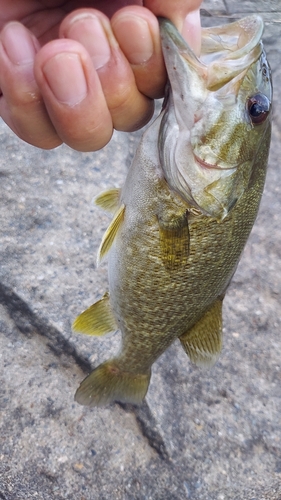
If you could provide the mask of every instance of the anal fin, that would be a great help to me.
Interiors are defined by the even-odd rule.
[[[125,206],[126,205],[122,204],[116,213],[108,228],[105,233],[103,237],[98,251],[97,261],[98,265],[105,256],[111,247],[120,227],[123,221],[125,212]]]
[[[73,323],[72,327],[74,331],[89,335],[102,336],[118,329],[116,324],[115,319],[112,313],[109,301],[109,295],[107,292],[102,298],[87,309],[78,316]]]
[[[193,363],[194,363],[198,366],[208,368],[214,365],[220,354],[222,347],[222,299],[217,299],[214,303],[194,326],[185,333],[179,337],[183,348]]]

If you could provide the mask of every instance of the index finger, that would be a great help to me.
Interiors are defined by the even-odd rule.
[[[144,0],[143,4],[157,16],[161,16],[169,18],[179,29],[180,27],[178,24],[186,17],[188,13],[195,11],[199,9],[202,2],[202,0]]]
[[[200,55],[201,45],[201,34],[200,11],[199,11],[202,0],[144,0],[144,5],[156,15],[168,18],[172,21],[197,55]]]

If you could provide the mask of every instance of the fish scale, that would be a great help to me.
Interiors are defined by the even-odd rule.
[[[122,335],[122,346],[116,357],[101,364],[83,381],[76,393],[76,401],[83,405],[98,406],[115,401],[140,403],[146,394],[149,385],[152,364],[177,338],[193,363],[204,367],[213,366],[222,350],[222,302],[256,217],[264,185],[271,132],[271,79],[261,41],[262,21],[258,16],[251,16],[225,27],[203,30],[203,39],[207,48],[203,63],[196,57],[170,21],[164,19],[160,20],[163,51],[170,83],[161,113],[143,135],[123,188],[110,190],[96,198],[97,205],[113,214],[113,218],[101,242],[98,261],[108,255],[109,293],[75,319],[73,329],[89,335],[102,335],[120,328]],[[220,118],[213,106],[216,101],[221,110]]]

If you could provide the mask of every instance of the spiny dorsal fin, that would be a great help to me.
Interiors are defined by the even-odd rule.
[[[215,364],[220,354],[222,347],[222,300],[218,298],[211,307],[194,326],[181,336],[179,338],[181,342],[182,346],[192,362],[201,367],[208,368]]]
[[[102,298],[87,309],[78,316],[75,320],[72,326],[74,331],[89,335],[100,336],[107,334],[118,329],[113,315],[111,309],[109,299],[109,295],[107,292]]]
[[[164,223],[159,218],[159,231],[161,254],[162,260],[166,268],[170,271],[186,265],[189,254],[189,240],[190,240],[187,216],[186,212],[179,217]]]
[[[123,221],[124,217],[125,210],[125,206],[126,205],[122,204],[116,213],[113,219],[105,233],[102,239],[98,252],[97,260],[97,264],[99,264],[109,250]]]
[[[120,188],[113,188],[103,192],[96,197],[94,201],[96,205],[100,207],[107,212],[114,214],[118,208],[119,207],[120,193]]]

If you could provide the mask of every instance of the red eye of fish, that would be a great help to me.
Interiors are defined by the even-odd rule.
[[[270,104],[271,104],[268,98],[263,94],[256,94],[248,99],[247,104],[248,112],[253,125],[260,124],[264,122],[268,115],[270,110]]]

